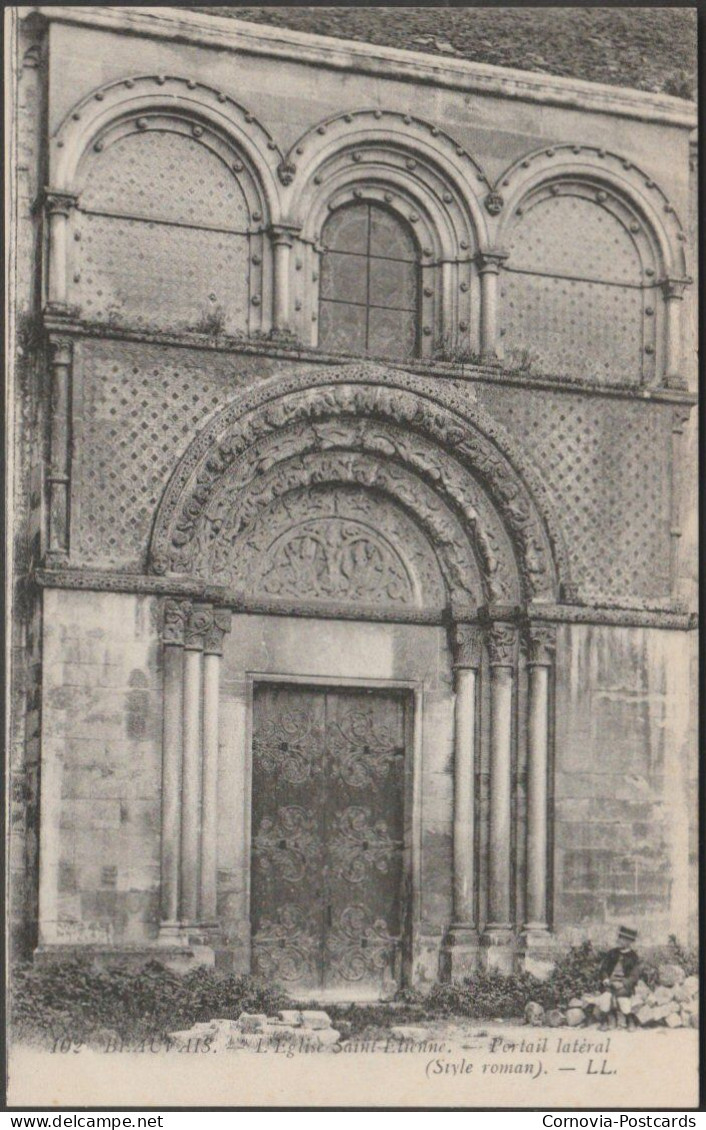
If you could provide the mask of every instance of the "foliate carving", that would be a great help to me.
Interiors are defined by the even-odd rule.
[[[372,824],[370,808],[351,806],[336,815],[335,829],[330,848],[330,859],[336,874],[349,883],[361,883],[367,876],[370,868],[386,874],[390,862],[402,847],[402,842],[391,838],[385,821],[379,820]]]
[[[405,748],[396,744],[392,727],[384,723],[377,722],[368,710],[352,708],[335,722],[330,724],[328,752],[332,777],[339,779],[351,788],[362,789],[378,783],[389,775],[395,766],[403,766]]]
[[[204,652],[208,654],[222,655],[223,643],[225,634],[229,632],[231,627],[231,615],[230,610],[221,609],[213,611],[213,617],[211,625],[207,627],[204,633]]]
[[[488,649],[491,666],[513,667],[515,663],[517,638],[518,634],[516,626],[511,624],[493,623],[487,634]]]
[[[298,785],[308,781],[316,774],[322,772],[323,738],[313,716],[308,711],[292,709],[280,711],[276,719],[267,719],[260,724],[253,734],[253,755],[260,767],[267,773],[290,784]]]
[[[374,918],[364,906],[354,905],[344,909],[327,940],[326,946],[332,965],[345,981],[358,981],[368,976],[383,972],[391,966],[398,937],[391,935],[387,924],[383,918]]]
[[[410,604],[414,603],[414,592],[403,563],[386,543],[361,524],[334,517],[327,517],[308,522],[287,531],[268,552],[262,572],[262,592],[274,596],[294,596],[356,601]]]
[[[316,432],[285,431],[261,451],[254,447],[238,464],[238,474],[226,477],[195,524],[194,534],[172,554],[171,567],[177,571],[201,574],[217,584],[226,584],[258,595],[264,586],[263,572],[280,536],[312,519],[346,518],[351,532],[348,541],[355,538],[354,528],[382,550],[382,559],[394,564],[395,586],[380,585],[380,573],[363,569],[340,589],[340,596],[378,604],[433,605],[446,602],[440,566],[450,590],[464,594],[471,602],[480,585],[473,551],[460,521],[433,489],[394,461],[352,451],[314,452],[290,458],[300,449],[322,444],[325,430],[317,426]],[[475,548],[488,574],[488,586],[495,592],[513,588],[513,557],[494,513],[478,487],[472,497],[464,491],[465,509],[472,532],[479,527]],[[347,431],[360,431],[360,425],[336,426],[336,441],[355,446],[359,441]],[[381,454],[389,454],[391,441],[377,436]],[[399,577],[406,578],[403,589],[398,588]],[[270,471],[261,470],[274,462]]]
[[[190,650],[203,650],[206,636],[214,627],[214,615],[213,608],[209,605],[196,604],[192,606],[191,610],[186,622],[184,637],[184,646]]]
[[[185,634],[186,624],[192,609],[192,604],[189,600],[168,599],[164,603],[162,638],[163,643],[167,645],[183,646],[185,641]]]
[[[476,668],[480,665],[482,645],[482,630],[479,625],[461,624],[454,624],[452,630],[453,664],[454,668]]]
[[[543,623],[529,625],[527,631],[527,649],[528,661],[533,664],[548,666],[552,665],[556,644],[556,629],[553,624]]]
[[[278,809],[276,819],[264,818],[253,840],[253,853],[258,864],[266,871],[270,871],[290,883],[300,883],[313,868],[315,874],[322,847],[315,814],[299,806],[286,806]]]
[[[362,430],[369,428],[369,418],[397,423],[413,448],[415,437],[423,436],[440,447],[434,481],[443,490],[445,470],[456,460],[467,477],[469,470],[485,484],[515,543],[526,597],[554,596],[556,584],[544,526],[533,499],[540,499],[545,516],[551,517],[551,547],[560,559],[565,586],[569,585],[566,554],[545,485],[527,465],[527,460],[506,433],[459,395],[440,389],[438,383],[369,363],[360,364],[278,378],[276,385],[269,382],[228,406],[193,442],[171,480],[159,509],[152,546],[153,555],[170,554],[173,537],[184,547],[194,536],[197,517],[207,504],[216,484],[253,443],[290,426],[353,416]],[[531,495],[513,465],[523,465],[531,490]],[[496,434],[506,454],[495,443]],[[474,420],[482,420],[482,430]]]
[[[303,908],[295,905],[284,905],[279,912],[277,921],[264,919],[252,940],[254,964],[258,974],[269,979],[294,982],[311,975],[318,953],[318,929],[306,920]]]

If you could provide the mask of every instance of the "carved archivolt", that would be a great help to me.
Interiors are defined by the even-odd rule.
[[[215,139],[224,140],[243,154],[257,173],[268,209],[273,214],[278,213],[276,169],[282,158],[274,138],[257,120],[254,115],[223,92],[191,79],[161,74],[126,77],[96,89],[75,105],[62,121],[53,136],[50,152],[52,184],[59,188],[73,190],[79,164],[85,153],[123,120],[136,120],[139,115],[164,113],[200,124],[203,131],[200,138],[204,144],[215,144]]]
[[[686,269],[684,253],[685,234],[675,208],[655,181],[624,156],[593,146],[561,144],[528,153],[512,164],[497,180],[493,192],[502,196],[503,205],[497,228],[497,240],[500,245],[506,238],[506,227],[516,221],[516,210],[523,207],[537,189],[566,182],[585,185],[595,193],[602,193],[598,202],[619,216],[633,234],[645,266],[652,261],[666,275],[683,276]]]
[[[313,235],[320,229],[325,203],[346,190],[347,185],[367,179],[399,188],[408,198],[406,206],[422,207],[433,220],[434,233],[429,235],[435,256],[453,256],[468,250],[486,246],[486,219],[476,193],[468,188],[474,182],[483,196],[490,184],[478,163],[457,143],[437,127],[406,114],[377,110],[347,113],[320,123],[297,141],[284,159],[285,179],[292,184],[289,207],[293,219],[301,224],[305,233]]]
[[[558,581],[556,559],[564,560],[558,530],[538,507],[548,501],[539,480],[525,467],[521,477],[518,456],[502,431],[458,396],[441,392],[435,383],[374,365],[364,364],[308,372],[267,382],[230,404],[193,442],[168,485],[156,520],[151,549],[152,571],[200,576],[211,583],[236,578],[228,562],[230,550],[253,539],[262,550],[261,518],[278,501],[316,485],[352,487],[394,500],[421,530],[436,554],[449,595],[476,598],[479,572],[486,601],[556,598]],[[269,534],[271,547],[281,535],[277,528]]]

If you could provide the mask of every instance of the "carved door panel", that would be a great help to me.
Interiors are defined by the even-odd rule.
[[[403,869],[404,700],[397,695],[362,692],[328,694],[326,720],[327,776],[325,885],[327,897],[324,966],[324,988],[366,990],[378,995],[399,980],[401,937],[401,898]]]
[[[287,989],[308,990],[320,988],[323,976],[323,924],[324,908],[322,882],[324,819],[325,692],[319,691],[302,692],[300,688],[263,685],[255,688],[253,713],[251,923],[253,972],[267,979],[279,982]]]
[[[255,690],[253,732],[252,848],[251,915],[254,971],[296,993],[329,992],[339,995],[381,995],[399,981],[402,921],[404,744],[405,740],[404,698],[397,694],[262,685]]]

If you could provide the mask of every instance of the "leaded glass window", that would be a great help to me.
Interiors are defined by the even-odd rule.
[[[323,230],[322,241],[326,249],[322,255],[319,346],[329,351],[402,357],[417,355],[419,270],[416,244],[405,224],[383,206],[366,202],[339,209],[328,220]]]

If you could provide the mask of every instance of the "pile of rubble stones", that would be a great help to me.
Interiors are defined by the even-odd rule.
[[[684,970],[676,964],[666,964],[659,967],[657,988],[652,989],[642,980],[637,982],[633,995],[630,999],[632,1013],[640,1026],[660,1025],[671,1028],[688,1027],[698,1028],[699,1018],[699,980],[697,976],[686,976]],[[594,1008],[600,994],[587,994],[570,1000],[568,1008],[546,1010],[536,1002],[529,1002],[525,1009],[525,1022],[530,1025],[556,1027],[563,1026],[578,1027],[596,1018]]]
[[[169,1037],[175,1050],[217,1052],[247,1049],[258,1051],[322,1051],[339,1042],[340,1033],[332,1027],[331,1020],[326,1012],[318,1010],[284,1010],[279,1012],[276,1018],[269,1018],[264,1014],[242,1013],[238,1019],[216,1019],[196,1024],[187,1030],[169,1033]]]

